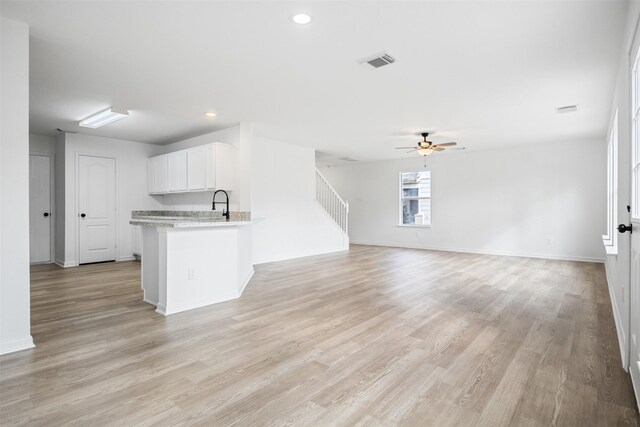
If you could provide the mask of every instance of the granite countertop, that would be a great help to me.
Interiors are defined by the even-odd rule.
[[[143,226],[173,228],[221,227],[247,225],[252,224],[251,216],[251,212],[230,212],[230,219],[226,220],[221,211],[132,211],[132,217],[130,224]]]
[[[155,227],[176,228],[221,227],[249,225],[254,222],[250,220],[246,221],[232,221],[220,220],[216,221],[198,220],[171,220],[149,219],[132,219],[130,222],[131,225],[137,225]]]

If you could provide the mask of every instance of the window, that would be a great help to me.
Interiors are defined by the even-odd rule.
[[[632,192],[631,202],[632,208],[631,213],[634,220],[640,219],[640,139],[638,134],[640,130],[640,49],[638,49],[632,70],[632,87],[631,100],[632,108],[631,112],[632,126],[632,180],[631,178]]]
[[[616,231],[618,196],[618,157],[617,153],[618,149],[618,116],[616,111],[607,147],[607,234],[602,237],[608,254],[617,254],[617,245],[618,235]]]
[[[400,174],[400,225],[431,226],[431,175],[430,171],[423,171],[421,172],[404,172]]]

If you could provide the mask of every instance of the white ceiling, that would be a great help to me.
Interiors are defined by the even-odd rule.
[[[602,137],[606,132],[627,6],[627,1],[375,1],[256,2],[240,1],[111,1],[1,1],[1,15],[31,25],[31,133],[54,134],[56,128],[78,131],[77,120],[112,105],[130,110],[130,117],[94,131],[82,129],[84,133],[143,142],[164,144],[246,121],[254,122],[260,136],[313,147],[332,156],[369,160],[409,156],[394,146],[415,144],[417,131],[434,130],[436,143],[454,139],[471,150],[520,144]],[[396,63],[372,72],[360,66],[356,60],[385,50],[397,58]],[[294,25],[288,18],[301,9],[313,16],[311,25]],[[578,103],[579,113],[558,115],[554,108]],[[210,109],[219,113],[214,120],[203,115]]]

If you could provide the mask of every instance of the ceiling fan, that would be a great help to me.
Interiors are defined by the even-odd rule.
[[[431,155],[435,151],[444,151],[445,147],[454,146],[458,144],[455,142],[450,142],[438,144],[435,144],[431,141],[426,141],[429,134],[428,132],[424,132],[420,134],[423,138],[423,141],[419,141],[417,147],[396,147],[396,149],[412,149],[408,153],[415,151],[420,155],[425,157]]]

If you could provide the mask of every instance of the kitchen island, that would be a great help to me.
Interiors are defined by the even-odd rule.
[[[168,315],[216,303],[239,298],[253,274],[251,226],[250,213],[232,212],[229,221],[216,211],[133,211],[130,224],[142,226],[142,286],[144,293],[144,301],[155,306],[158,313]]]

